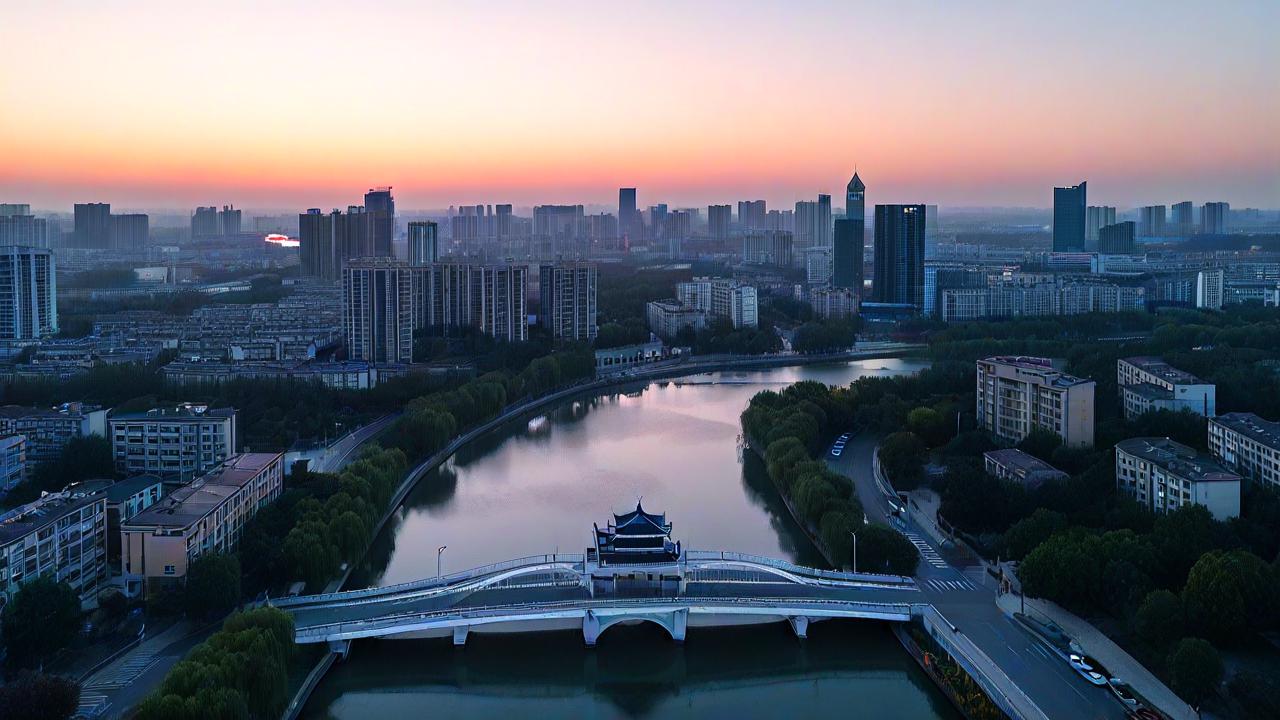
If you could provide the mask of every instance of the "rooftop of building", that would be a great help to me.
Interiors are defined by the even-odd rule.
[[[1123,358],[1121,361],[1157,376],[1166,381],[1175,384],[1206,384],[1202,380],[1190,373],[1178,369],[1171,366],[1161,358],[1149,356],[1139,356],[1137,357]]]
[[[1132,393],[1149,401],[1168,400],[1173,398],[1173,392],[1163,387],[1148,383],[1140,383],[1121,387],[1124,393]]]
[[[1012,471],[1024,474],[1049,472],[1054,473],[1067,474],[1048,463],[1023,451],[1013,448],[992,450],[985,452],[984,456]]]
[[[7,545],[15,540],[54,522],[59,518],[102,499],[99,495],[63,492],[50,494],[0,515],[0,546]]]
[[[283,456],[279,453],[247,453],[234,456],[225,462],[222,467],[209,473],[174,491],[167,497],[128,521],[128,526],[153,526],[173,528],[186,528],[212,512],[274,462]]]
[[[218,419],[231,418],[235,416],[236,412],[234,408],[222,408],[210,409],[205,405],[189,403],[182,403],[178,405],[155,408],[144,411],[114,414],[111,420],[130,420],[159,419],[174,420],[212,418]]]
[[[1228,470],[1211,457],[1192,448],[1165,437],[1140,437],[1123,440],[1116,444],[1117,450],[1150,462],[1194,482],[1216,482],[1239,481],[1240,476]]]
[[[1074,376],[1066,373],[1054,367],[1052,360],[1048,358],[1029,356],[993,356],[977,361],[988,363],[1013,367],[1039,374],[1044,378],[1047,383],[1057,387],[1066,388],[1081,385],[1094,384],[1094,380]]]
[[[1270,447],[1280,449],[1280,422],[1266,420],[1253,413],[1235,412],[1217,416],[1210,419],[1211,424],[1218,424],[1249,437],[1255,441]]]
[[[40,416],[41,417],[77,417],[83,414],[100,410],[99,406],[84,405],[80,403],[64,403],[64,404],[48,408],[31,407],[15,405],[8,405],[0,406],[0,417],[13,419]]]

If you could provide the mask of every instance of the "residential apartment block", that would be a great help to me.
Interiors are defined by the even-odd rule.
[[[108,410],[79,403],[67,403],[47,409],[11,405],[0,407],[0,435],[22,434],[27,438],[27,461],[34,464],[44,462],[57,457],[67,442],[73,438],[96,434],[105,436],[107,432],[106,419]]]
[[[217,467],[234,453],[236,448],[236,412],[233,408],[212,409],[188,403],[176,407],[156,408],[145,412],[124,414],[111,417],[109,421],[113,455],[117,470],[128,475],[153,474],[168,479],[191,480]]]
[[[83,606],[91,606],[107,578],[107,521],[105,496],[71,492],[50,494],[0,515],[0,607],[2,607],[23,582],[47,574],[59,581],[65,581],[77,592]]]
[[[706,313],[676,300],[665,300],[663,301],[652,301],[646,304],[646,313],[649,330],[660,337],[668,340],[674,338],[681,328],[688,326],[695,331],[701,330],[706,327]]]
[[[122,569],[126,594],[135,595],[142,590],[150,594],[183,581],[191,561],[206,553],[228,552],[235,547],[247,522],[264,507],[279,497],[283,482],[283,453],[250,453],[233,456],[221,467],[176,490],[156,504],[123,522],[121,528]]]
[[[1228,468],[1251,480],[1275,488],[1280,488],[1280,422],[1267,421],[1252,413],[1229,413],[1208,419],[1208,445],[1211,454]]]
[[[26,479],[27,462],[26,454],[27,442],[25,435],[15,434],[0,437],[0,498]]]
[[[1068,447],[1092,447],[1094,434],[1094,404],[1095,382],[1069,375],[1054,368],[1051,361],[1045,358],[1005,356],[977,360],[976,409],[978,424],[1000,440],[1011,443],[1019,442],[1035,428],[1044,428],[1058,435]]]
[[[1125,418],[1132,419],[1146,412],[1157,410],[1181,411],[1185,409],[1202,416],[1211,417],[1216,414],[1216,389],[1214,385],[1169,365],[1160,358],[1150,357],[1132,357],[1117,360],[1117,384],[1120,389]]]
[[[556,263],[541,265],[539,281],[539,323],[550,330],[553,338],[574,341],[593,341],[598,334],[597,315],[597,295],[598,267],[591,263]]]
[[[1216,520],[1226,520],[1240,514],[1241,476],[1225,468],[1213,459],[1168,438],[1129,438],[1116,444],[1115,471],[1117,486],[1145,508],[1157,514],[1165,514],[1193,504],[1205,506]]]

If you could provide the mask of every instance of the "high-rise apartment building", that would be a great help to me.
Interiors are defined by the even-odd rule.
[[[411,286],[412,282],[408,265],[386,257],[350,259],[341,269],[344,293],[344,312],[343,319],[348,359],[377,363],[411,363],[413,354],[413,314]]]
[[[1080,252],[1085,250],[1086,228],[1086,182],[1081,182],[1077,185],[1066,187],[1054,187],[1053,192],[1054,203],[1053,220],[1052,247],[1054,252]]]
[[[1132,221],[1126,221],[1104,226],[1098,230],[1098,240],[1097,249],[1100,254],[1116,254],[1121,255],[1137,253],[1136,238],[1136,224]]]
[[[708,234],[710,238],[718,240],[726,240],[730,237],[731,218],[732,210],[731,205],[708,205]]]
[[[191,217],[191,235],[193,239],[211,238],[222,234],[222,228],[218,213],[217,206],[198,206]]]
[[[1194,230],[1193,215],[1193,203],[1190,201],[1184,201],[1172,205],[1170,219],[1173,233],[1179,236],[1185,236],[1193,234]]]
[[[528,340],[528,266],[521,264],[492,264],[436,263],[411,269],[412,291],[412,321],[414,329],[423,328],[441,334],[448,334],[465,327],[473,327],[502,341],[517,342]]]
[[[224,205],[218,215],[218,224],[222,236],[226,237],[240,235],[242,227],[242,211],[229,205]]]
[[[16,216],[27,216],[31,215],[30,205],[25,203],[0,203],[0,218]]]
[[[1143,206],[1139,212],[1139,234],[1144,237],[1163,237],[1166,233],[1166,206],[1162,205]]]
[[[149,237],[149,217],[145,214],[112,214],[110,220],[111,248],[119,250],[140,250],[146,248]]]
[[[18,246],[0,246],[0,340],[31,340],[55,335],[58,331],[55,266],[53,253],[49,249]]]
[[[574,341],[593,341],[597,335],[597,292],[598,270],[596,264],[581,262],[543,264],[540,268],[539,289],[539,323],[550,330],[553,338]]]
[[[511,204],[499,204],[495,206],[495,212],[494,229],[493,234],[495,238],[500,240],[511,237],[515,234],[515,228],[513,224],[513,213]]]
[[[395,235],[395,205],[391,187],[371,188],[364,196],[366,215],[368,224],[368,246],[365,256],[389,257],[393,255],[392,248]]]
[[[1229,202],[1209,202],[1202,205],[1201,218],[1201,232],[1205,234],[1224,234],[1228,232],[1229,225],[1228,220],[1230,212]]]
[[[10,245],[41,248],[49,247],[47,221],[42,218],[37,218],[29,214],[13,214],[9,215],[0,215],[0,245]]]
[[[926,208],[921,204],[909,205],[875,205],[873,276],[872,296],[875,302],[913,305],[922,310],[924,306],[924,245]]]
[[[1086,211],[1086,248],[1096,248],[1098,240],[1098,234],[1101,227],[1116,224],[1116,208],[1112,206],[1087,206]]]
[[[795,206],[795,228],[794,235],[798,250],[806,250],[810,248],[830,249],[833,229],[832,224],[830,195],[820,194],[816,201],[798,201]]]
[[[992,357],[977,361],[976,404],[977,424],[998,439],[1010,443],[1017,443],[1037,428],[1045,429],[1059,436],[1067,447],[1088,447],[1093,445],[1095,381],[1078,378],[1056,370],[1049,359],[1029,357]]]
[[[111,220],[110,203],[83,203],[74,205],[74,221],[73,246],[81,248],[110,249]]]
[[[236,452],[236,411],[232,408],[209,409],[203,406],[185,403],[179,406],[156,408],[142,412],[114,415],[108,420],[114,461],[117,471],[125,475],[152,474],[165,479],[189,481],[218,467]]]
[[[766,202],[762,199],[752,201],[738,201],[738,210],[739,224],[744,231],[748,232],[765,229],[767,213]]]
[[[301,272],[304,276],[317,277],[336,281],[340,275],[340,268],[335,255],[333,221],[333,215],[325,214],[320,208],[311,208],[304,214],[299,214],[299,250],[301,266]]]
[[[792,233],[783,231],[763,231],[746,235],[742,239],[742,262],[751,264],[769,265],[784,268],[793,267],[794,259],[793,238]]]
[[[369,220],[366,207],[349,205],[345,213],[335,210],[331,211],[333,235],[333,243],[336,267],[340,271],[342,265],[351,260],[376,256],[371,237],[372,224]]]
[[[413,221],[408,224],[408,261],[411,266],[420,266],[437,262],[439,258],[439,244],[437,223],[430,221]],[[509,210],[510,206],[506,206]]]

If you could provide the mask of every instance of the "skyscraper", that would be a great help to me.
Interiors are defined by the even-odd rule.
[[[224,237],[238,235],[241,231],[242,221],[242,215],[241,210],[235,209],[234,206],[224,205],[222,209],[218,214],[218,225],[221,233]]]
[[[16,216],[26,216],[31,215],[30,205],[23,203],[0,203],[0,218]]]
[[[1098,231],[1103,226],[1115,224],[1116,220],[1116,208],[1112,206],[1088,206],[1086,210],[1086,248],[1096,247],[1099,238]]]
[[[922,204],[906,205],[875,205],[875,238],[873,268],[873,298],[875,302],[910,304],[922,309],[924,304],[924,248],[926,207]]]
[[[831,248],[833,230],[831,204],[831,196],[827,194],[819,194],[817,201],[817,215],[816,244],[824,248]]]
[[[832,262],[832,287],[845,288],[860,292],[862,288],[863,264],[863,250],[862,221],[846,218],[835,220]]]
[[[366,254],[371,256],[388,257],[392,255],[392,245],[395,234],[395,206],[391,187],[382,187],[369,190],[364,196],[367,221],[370,225],[368,236],[369,247]]]
[[[730,232],[732,207],[727,204],[725,205],[708,205],[708,234],[711,238],[719,240],[728,240]]]
[[[56,276],[53,252],[48,249],[17,246],[2,246],[0,250],[0,340],[28,340],[55,335],[58,331],[56,295]]]
[[[1228,218],[1231,209],[1228,202],[1210,202],[1203,204],[1201,212],[1201,231],[1206,234],[1224,234],[1228,232],[1229,225]]]
[[[106,249],[110,247],[110,203],[85,203],[74,205],[74,246],[81,248],[91,248]]]
[[[1067,187],[1055,187],[1053,192],[1054,200],[1052,246],[1053,252],[1079,252],[1085,250],[1086,226],[1086,183],[1081,181],[1078,185]]]
[[[335,209],[331,214],[333,220],[335,271],[340,272],[343,262],[357,258],[374,257],[370,234],[372,225],[368,220],[366,207],[360,206],[348,206],[347,212],[343,213]]]
[[[411,297],[412,276],[407,265],[385,257],[352,259],[342,270],[344,297],[344,327],[348,359],[376,363],[412,363],[414,328]]]
[[[334,246],[333,215],[323,213],[320,208],[311,208],[304,214],[299,215],[300,250],[301,271],[304,276],[320,277],[331,280],[339,279],[339,271],[335,256]]]
[[[414,266],[420,266],[439,261],[438,230],[437,223],[430,221],[415,221],[408,224],[408,243],[409,265]]]
[[[636,198],[636,188],[619,188],[619,201],[618,218],[620,233],[632,240],[639,240],[640,236]]]
[[[499,204],[495,206],[495,220],[494,235],[496,239],[500,240],[511,237],[514,233],[514,228],[512,222],[512,204]]]
[[[1166,230],[1166,206],[1162,205],[1144,206],[1140,210],[1139,234],[1144,237],[1164,237]]]

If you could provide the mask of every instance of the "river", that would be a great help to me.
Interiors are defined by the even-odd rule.
[[[842,385],[860,376],[912,373],[928,363],[907,359],[876,359],[837,364],[708,374],[626,388],[617,393],[565,403],[542,416],[513,423],[473,443],[436,472],[426,475],[379,537],[347,587],[393,584],[436,574],[438,557],[444,573],[531,554],[584,551],[594,523],[606,524],[612,512],[630,511],[640,499],[648,511],[665,511],[684,547],[756,553],[819,566],[824,562],[786,512],[758,459],[741,449],[739,415],[755,392],[807,379]],[[843,715],[872,718],[955,718],[955,712],[882,624],[854,621],[821,623],[810,628],[808,641],[797,641],[786,624],[694,632],[678,647],[651,625],[612,628],[591,651],[575,633],[491,636],[473,634],[465,648],[455,649],[447,642],[390,641],[357,643],[349,660],[335,666],[313,694],[303,717],[340,719],[417,717],[630,718],[798,717]]]

